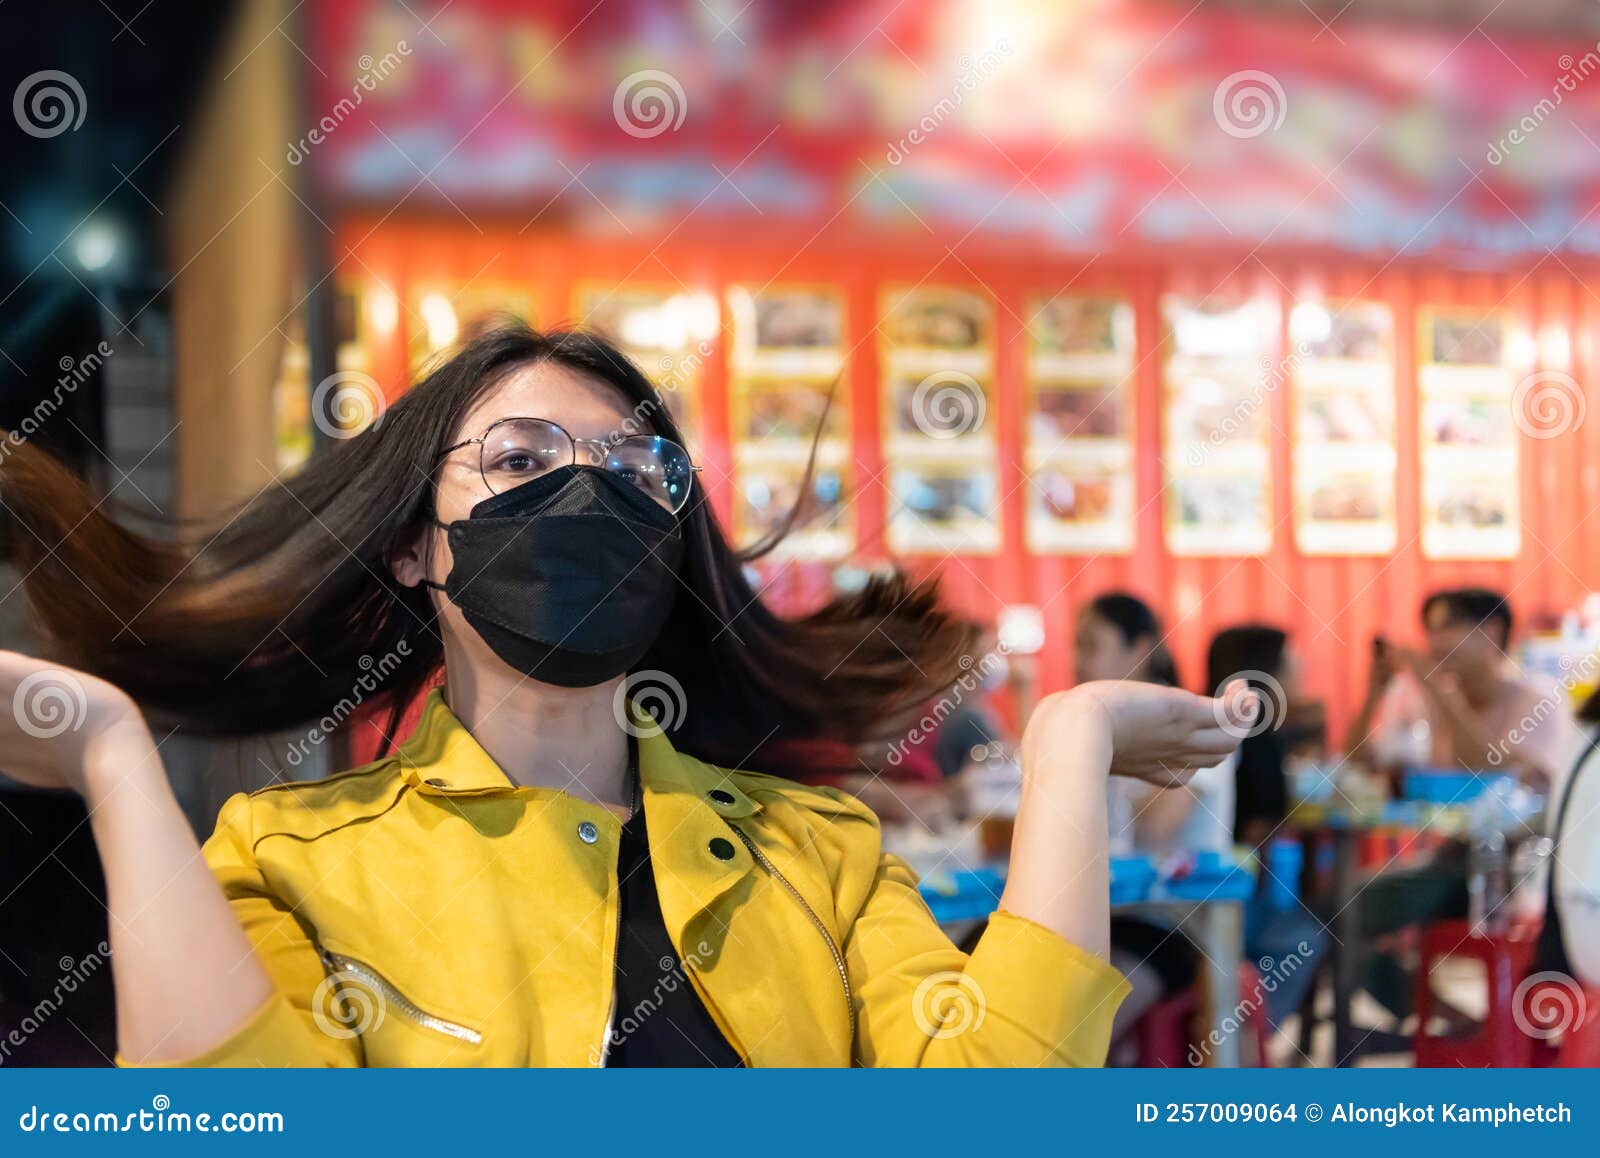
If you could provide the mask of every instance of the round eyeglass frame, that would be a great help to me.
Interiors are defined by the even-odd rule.
[[[649,434],[630,435],[617,439],[583,439],[575,437],[560,424],[552,420],[530,416],[508,416],[492,422],[480,436],[463,440],[441,450],[434,461],[441,461],[448,455],[469,445],[478,445],[478,472],[485,486],[492,493],[499,494],[489,482],[483,460],[484,449],[491,434],[497,427],[515,422],[536,422],[552,428],[566,437],[571,447],[571,455],[566,465],[577,465],[577,452],[580,445],[596,448],[591,456],[598,461],[591,465],[599,465],[616,447],[640,440],[660,441],[672,445],[682,452],[690,467],[691,475],[702,471],[702,467],[694,463],[687,450],[678,443],[664,436]],[[668,509],[675,515],[681,512],[688,503],[690,489],[686,488],[679,505]]]

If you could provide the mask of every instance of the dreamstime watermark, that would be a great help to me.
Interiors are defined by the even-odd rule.
[[[1274,363],[1269,359],[1262,359],[1262,375],[1249,393],[1240,397],[1231,408],[1204,437],[1191,443],[1186,456],[1191,467],[1201,466],[1212,452],[1246,428],[1274,394],[1287,382],[1303,360],[1311,354],[1309,343],[1297,341],[1286,357]]]
[[[380,83],[389,78],[399,67],[403,59],[413,52],[407,40],[400,39],[393,50],[376,59],[371,54],[363,54],[358,61],[361,74],[352,85],[350,95],[343,97],[298,141],[288,143],[286,159],[290,165],[297,166],[305,161],[313,148],[325,142],[364,102],[366,94],[374,92]]]
[[[929,437],[942,440],[954,439],[978,431],[985,421],[987,404],[986,395],[980,383],[970,375],[961,372],[944,370],[928,375],[914,389],[911,401],[911,418],[918,430]]]
[[[1586,415],[1586,397],[1582,387],[1570,374],[1555,370],[1541,370],[1525,376],[1516,384],[1511,398],[1512,418],[1517,429],[1527,436],[1540,440],[1553,438],[1580,429]]]
[[[381,422],[387,407],[386,396],[374,378],[360,371],[340,370],[324,378],[313,391],[311,405],[313,422],[326,437],[342,440],[352,438]]]
[[[284,1115],[277,1111],[251,1111],[197,1112],[171,1110],[171,1097],[158,1093],[151,1100],[150,1107],[131,1111],[93,1110],[62,1110],[32,1104],[18,1116],[18,1129],[28,1134],[112,1134],[285,1133]]]
[[[58,70],[42,70],[25,77],[14,90],[13,112],[17,125],[29,135],[43,140],[80,128],[86,116],[87,102],[83,88],[72,75]]]
[[[1557,971],[1545,971],[1530,975],[1519,983],[1513,995],[1512,1007],[1514,1023],[1523,1034],[1538,1040],[1550,1040],[1574,1031],[1584,1023],[1587,1013],[1586,1001],[1583,986],[1568,974]]]
[[[1246,670],[1231,675],[1213,692],[1218,698],[1213,701],[1214,718],[1222,731],[1240,741],[1279,728],[1286,720],[1289,706],[1287,693],[1278,679],[1269,673],[1257,670]],[[1255,695],[1257,708],[1252,718],[1246,723],[1236,722],[1229,717],[1226,704],[1221,697],[1222,690],[1237,680],[1245,680]]]
[[[1562,54],[1556,62],[1563,71],[1552,86],[1550,96],[1541,99],[1497,141],[1488,142],[1485,159],[1490,165],[1498,166],[1504,162],[1512,149],[1528,140],[1564,101],[1565,95],[1575,92],[1579,84],[1600,69],[1600,43],[1577,60],[1570,54]]]
[[[955,971],[943,971],[930,974],[919,983],[912,997],[912,1013],[914,1024],[928,1037],[939,1040],[949,1039],[980,1029],[986,1017],[987,1005],[986,996],[980,984],[966,973]]]
[[[1505,735],[1490,744],[1487,754],[1487,763],[1497,768],[1509,759],[1513,750],[1529,738],[1553,716],[1564,713],[1576,689],[1590,682],[1600,667],[1600,654],[1588,653],[1578,660],[1563,655],[1559,662],[1563,672],[1556,685],[1538,699],[1532,707],[1508,729]]]
[[[637,738],[649,738],[674,730],[682,724],[687,714],[686,694],[680,682],[669,673],[657,670],[647,670],[630,674],[618,687],[614,695],[613,706],[615,718],[624,731]]]
[[[623,78],[613,93],[613,112],[616,123],[629,135],[639,139],[649,139],[680,128],[687,116],[688,102],[685,90],[675,76],[662,70],[648,69],[635,72]]]
[[[1007,39],[996,40],[994,47],[983,52],[976,60],[963,55],[958,61],[959,72],[952,89],[929,109],[901,139],[890,143],[886,153],[886,161],[895,167],[906,159],[912,149],[928,140],[963,104],[968,94],[974,91],[1000,68],[1002,60],[1011,55],[1012,49]]]
[[[1243,139],[1253,138],[1282,127],[1287,113],[1287,98],[1281,83],[1269,73],[1253,69],[1234,72],[1220,82],[1213,94],[1213,114],[1217,124],[1230,136]]]
[[[898,768],[909,752],[934,734],[944,722],[968,697],[981,689],[990,677],[1005,672],[1011,648],[1003,641],[976,661],[971,655],[962,655],[957,663],[964,670],[939,700],[921,716],[904,737],[890,744],[886,756],[888,764]]]
[[[1273,993],[1300,969],[1312,963],[1316,951],[1307,941],[1301,940],[1293,951],[1276,960],[1265,957],[1258,962],[1259,975],[1252,992],[1245,994],[1219,1024],[1211,1028],[1203,1039],[1190,1045],[1187,1060],[1192,1067],[1201,1067],[1214,1050],[1224,1042],[1233,1039],[1248,1020],[1261,1014],[1267,996]],[[1260,1064],[1265,1065],[1267,1059],[1260,1059]]]
[[[62,407],[66,399],[72,395],[101,368],[113,353],[112,347],[102,339],[89,354],[77,359],[64,354],[56,364],[61,372],[50,395],[39,399],[0,443],[0,461],[2,461],[34,434]]]
[[[43,669],[29,674],[20,681],[13,695],[13,713],[16,724],[26,734],[36,739],[49,740],[80,728],[86,720],[88,712],[87,691],[81,679],[73,672],[63,669]]]
[[[350,1040],[375,1030],[384,1022],[388,1004],[383,993],[374,987],[344,974],[330,973],[319,982],[312,993],[311,1006],[313,1021],[321,1032],[334,1040]]]
[[[658,959],[660,974],[650,992],[639,999],[629,1011],[614,1017],[608,1026],[605,1041],[600,1047],[591,1046],[589,1055],[590,1065],[597,1067],[602,1066],[609,1051],[621,1045],[642,1027],[647,1020],[661,1009],[667,995],[677,991],[681,987],[690,985],[686,969],[699,969],[712,958],[713,950],[705,940],[701,940],[681,961],[669,954]]]
[[[102,940],[85,956],[76,960],[70,956],[63,956],[58,963],[60,974],[50,992],[25,1013],[18,1024],[7,1029],[4,1036],[0,1038],[0,1065],[4,1065],[14,1050],[19,1049],[57,1013],[63,1008],[69,998],[74,994],[109,962],[111,951],[108,942]]]
[[[677,394],[696,378],[713,348],[709,341],[700,340],[693,350],[677,358],[665,354],[660,361],[660,374],[652,380],[655,388],[651,395],[638,402],[617,429],[612,441],[641,434],[653,433],[653,423],[656,415],[668,409],[665,398]]]
[[[400,640],[394,649],[375,661],[370,655],[361,655],[356,663],[362,671],[351,690],[301,738],[289,747],[286,758],[289,764],[298,767],[314,749],[323,743],[344,724],[366,701],[370,696],[379,692],[387,679],[412,653],[409,641]]]

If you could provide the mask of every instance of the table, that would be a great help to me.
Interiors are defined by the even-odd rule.
[[[1409,1051],[1413,1044],[1409,1036],[1385,1030],[1361,1030],[1352,1021],[1351,1010],[1354,994],[1360,988],[1362,956],[1359,947],[1363,940],[1357,896],[1357,842],[1374,832],[1396,828],[1419,832],[1430,831],[1430,817],[1392,801],[1379,814],[1354,816],[1331,812],[1306,812],[1289,819],[1307,847],[1303,870],[1305,882],[1315,881],[1315,843],[1325,837],[1331,845],[1333,856],[1332,888],[1327,900],[1333,907],[1331,927],[1333,938],[1329,951],[1335,1067],[1349,1068],[1363,1056]],[[1301,1053],[1309,1053],[1311,1022],[1310,1009],[1302,1010]],[[1445,829],[1460,825],[1460,816],[1442,812],[1431,817],[1435,826],[1443,819]],[[1302,895],[1311,896],[1310,890],[1302,886]],[[1307,1005],[1314,1000],[1314,988]]]
[[[1247,866],[1229,864],[1227,873],[1213,882],[1209,877],[1185,882],[1152,880],[1154,868],[1142,858],[1113,858],[1111,866],[1112,898],[1137,895],[1138,899],[1113,900],[1113,913],[1156,918],[1159,922],[1182,928],[1201,952],[1200,974],[1203,978],[1201,1010],[1208,1063],[1217,1068],[1237,1068],[1241,1063],[1238,1019],[1238,973],[1243,960],[1243,904],[1254,890],[1254,877]],[[992,914],[1005,884],[1005,866],[999,863],[953,873],[929,873],[921,890],[938,920],[958,943],[965,931]]]

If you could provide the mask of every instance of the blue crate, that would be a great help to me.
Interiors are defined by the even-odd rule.
[[[1402,794],[1406,800],[1441,805],[1465,805],[1480,796],[1496,781],[1506,781],[1514,779],[1503,773],[1445,768],[1415,767],[1406,769],[1402,784]]]
[[[1113,906],[1139,903],[1147,898],[1157,877],[1156,869],[1149,858],[1140,856],[1110,857],[1110,899]]]
[[[1195,854],[1193,869],[1182,876],[1163,880],[1162,892],[1173,899],[1189,901],[1246,901],[1254,894],[1255,877],[1247,865],[1242,865],[1214,851],[1203,851]]]

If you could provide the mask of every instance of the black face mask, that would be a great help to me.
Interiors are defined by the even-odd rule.
[[[445,584],[427,583],[444,592],[503,661],[536,680],[565,687],[591,687],[623,674],[644,655],[663,627],[676,596],[676,576],[684,548],[677,518],[624,479],[592,466],[565,466],[476,504],[467,518],[444,525],[454,560]]]

